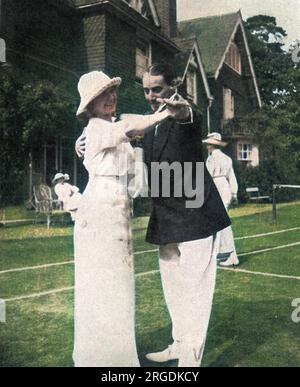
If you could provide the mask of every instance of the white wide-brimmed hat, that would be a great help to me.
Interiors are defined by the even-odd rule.
[[[210,133],[204,141],[203,139],[203,143],[207,144],[208,145],[214,145],[222,147],[225,147],[229,144],[223,141],[222,140],[222,136],[220,133],[214,132],[215,133]]]
[[[57,181],[61,179],[64,179],[65,181],[65,175],[62,173],[57,173],[54,177],[52,181],[53,184]]]
[[[115,78],[111,78],[103,72],[99,71],[93,71],[82,76],[79,81],[78,86],[78,90],[81,98],[81,102],[79,107],[77,111],[77,116],[79,116],[85,112],[86,112],[87,106],[97,97],[103,93],[103,92],[112,87],[117,87],[121,84],[122,80],[120,77]]]

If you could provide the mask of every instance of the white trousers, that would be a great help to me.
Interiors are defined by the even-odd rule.
[[[211,312],[216,278],[216,258],[218,253],[220,240],[218,233],[217,236],[190,242],[178,244],[172,244],[160,247],[160,269],[165,299],[173,325],[172,335],[175,342],[179,343],[179,367],[199,367],[201,363],[205,344],[206,338]]]

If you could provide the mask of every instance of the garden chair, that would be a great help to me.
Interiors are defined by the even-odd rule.
[[[260,194],[260,191],[258,187],[250,187],[245,189],[248,195],[250,202],[257,202],[257,203],[265,201],[271,201],[271,197],[269,196],[264,196]]]
[[[51,216],[56,213],[64,213],[63,205],[59,200],[53,199],[51,187],[41,184],[43,185],[33,186],[34,199],[35,203],[34,204],[36,216],[36,220],[38,215],[46,215],[47,219],[47,227],[49,228],[51,224]]]

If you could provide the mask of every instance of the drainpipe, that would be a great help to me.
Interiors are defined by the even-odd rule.
[[[207,111],[207,122],[208,134],[211,133],[211,109],[213,102],[213,98],[209,98],[208,102]]]

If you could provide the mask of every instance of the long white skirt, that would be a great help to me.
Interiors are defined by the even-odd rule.
[[[228,254],[234,252],[236,253],[234,237],[231,225],[225,229],[220,232],[220,239],[221,237],[220,245],[220,249],[219,254]],[[224,205],[228,212],[228,208],[232,201],[232,195],[231,188],[229,183],[225,177],[220,177],[218,178],[214,178],[214,181],[219,192]]]
[[[76,216],[74,240],[75,246],[75,332],[74,361],[76,367],[135,367],[139,365],[136,347],[135,332],[135,291],[131,228],[130,223],[130,202],[127,195],[120,182],[115,178],[97,177],[90,181],[84,194]]]

